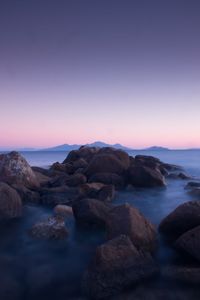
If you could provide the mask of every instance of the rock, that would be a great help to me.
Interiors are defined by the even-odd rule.
[[[54,212],[56,216],[60,216],[64,218],[69,216],[73,216],[72,206],[71,208],[71,206],[63,205],[56,205],[54,208]]]
[[[186,180],[191,179],[191,176],[190,176],[185,173],[181,172],[182,173],[170,173],[167,177],[171,179],[179,179]]]
[[[129,168],[128,177],[128,183],[129,183],[136,187],[162,187],[166,185],[164,177],[158,169],[154,169],[146,166],[140,165],[133,165]]]
[[[200,188],[200,182],[196,182],[192,181],[190,183],[189,181],[185,187],[185,189],[191,189],[196,188]]]
[[[190,201],[180,205],[172,212],[166,217],[163,219],[159,226],[159,230],[163,233],[170,236],[172,238],[176,238],[183,234],[185,232],[199,225],[200,225],[200,202],[198,201]]]
[[[31,236],[35,237],[33,238],[44,239],[53,239],[57,240],[64,239],[68,236],[68,231],[65,225],[65,223],[62,217],[58,216],[54,217],[50,217],[46,220],[39,222],[34,225],[33,226],[30,231]]]
[[[88,166],[88,162],[84,159],[83,158],[79,158],[79,159],[73,162],[73,168],[76,170],[82,168],[80,169],[85,168]]]
[[[110,211],[109,216],[106,220],[106,226],[108,239],[112,239],[122,234],[129,236],[132,241],[136,247],[136,248],[141,249],[152,252],[156,246],[156,232],[155,228],[139,211],[139,210],[128,204],[124,204],[119,206],[115,207]]]
[[[124,188],[125,184],[125,181],[123,177],[119,175],[112,173],[107,173],[103,172],[105,173],[97,173],[91,176],[90,176],[88,181],[89,183],[96,182],[102,183],[105,184],[109,184],[114,185],[117,189],[121,189]]]
[[[182,266],[166,266],[168,267],[164,267],[161,271],[161,274],[164,279],[171,280],[177,282],[177,281],[181,281],[188,284],[199,284],[200,282],[200,267]]]
[[[59,186],[61,187],[49,188],[44,188],[40,190],[40,199],[41,203],[46,204],[68,204],[74,201],[78,196],[79,191],[78,190],[77,188],[72,188],[65,186]]]
[[[22,184],[27,187],[30,188],[34,188],[39,186],[39,183],[33,171],[25,159],[17,152],[14,152],[14,151],[7,154],[1,154],[0,157],[0,180],[9,184]]]
[[[113,154],[107,153],[103,154],[96,154],[89,163],[89,164],[85,171],[85,174],[90,177],[91,176],[97,173],[114,173],[119,175],[123,175],[127,169],[127,164],[124,163],[124,161],[120,160],[120,158]]]
[[[75,218],[78,223],[92,224],[101,226],[105,226],[105,223],[108,217],[109,209],[109,207],[107,206],[102,202],[96,199],[89,199],[85,198],[87,199],[82,199],[74,201],[72,205],[73,212]]]
[[[84,275],[82,284],[84,292],[89,298],[96,299],[102,299],[110,297],[116,294],[127,287],[151,277],[157,273],[158,269],[151,256],[149,253],[144,253],[137,250],[128,237],[124,235],[121,235],[116,238],[98,247],[97,247],[94,259],[92,261],[88,269]]]
[[[196,187],[196,188],[191,189],[189,192],[190,195],[194,197],[199,199],[200,195],[200,187]]]
[[[115,196],[115,189],[113,185],[105,185],[101,183],[87,183],[82,185],[81,185],[79,189],[80,194],[80,198],[95,198],[102,201],[107,202],[109,202],[113,200]]]
[[[112,185],[107,185],[103,186],[99,191],[98,194],[98,199],[104,202],[110,202],[114,199],[115,195],[115,187]]]
[[[6,184],[7,183],[0,182],[0,219],[8,219],[20,217],[22,213],[22,204],[21,199],[18,193],[11,187]]]
[[[175,247],[187,253],[199,261],[200,261],[200,226],[198,226],[194,228],[190,230],[189,230],[183,234],[177,239],[175,243]]]
[[[82,184],[86,183],[87,179],[83,174],[78,173],[76,174],[71,175],[65,174],[61,174],[63,175],[58,176],[51,180],[51,183],[50,181],[49,186],[54,187],[64,186],[65,185],[71,187],[75,187]]]
[[[40,202],[40,196],[39,192],[34,190],[34,191],[25,187],[25,186],[17,184],[15,184],[11,186],[17,191],[17,192],[21,198],[21,199],[23,202],[38,203]]]
[[[43,174],[39,172],[34,171],[35,177],[36,175],[37,181],[38,181],[40,186],[43,186],[47,184],[51,179],[50,177]]]
[[[61,172],[69,174],[72,174],[74,170],[73,166],[69,163],[62,164],[58,162],[54,163],[50,168],[52,170]]]
[[[78,149],[79,150],[74,150],[70,151],[67,157],[63,162],[64,163],[72,163],[82,158],[86,160],[88,163],[97,152],[98,154],[99,148],[95,147],[91,147],[83,146]]]

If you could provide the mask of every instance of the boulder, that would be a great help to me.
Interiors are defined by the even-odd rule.
[[[115,189],[113,185],[105,185],[101,183],[88,183],[81,185],[79,189],[80,197],[81,198],[95,198],[105,202],[109,202],[113,200],[115,196]]]
[[[115,295],[124,289],[129,287],[134,284],[144,280],[150,278],[158,272],[158,269],[150,254],[139,251],[135,248],[128,236],[121,235],[116,238],[98,247],[97,247],[95,255],[88,269],[84,275],[82,284],[84,292],[89,298],[96,299],[104,299]]]
[[[109,207],[102,202],[96,199],[92,199],[86,198],[87,199],[82,199],[74,201],[72,205],[73,212],[75,218],[78,223],[82,223],[94,225],[104,226],[109,214]]]
[[[14,151],[7,154],[1,154],[0,157],[0,180],[9,184],[22,184],[27,187],[30,188],[34,188],[39,186],[39,183],[37,179],[35,174],[25,159],[18,152],[14,152]]]
[[[74,170],[85,168],[88,166],[88,162],[83,158],[79,158],[79,159],[73,162],[73,166]]]
[[[194,228],[190,230],[189,230],[183,234],[176,240],[175,245],[176,248],[181,250],[187,253],[199,261],[200,261],[200,226],[198,226]]]
[[[199,225],[200,225],[200,202],[198,201],[189,201],[178,206],[176,209],[163,219],[159,226],[159,231],[171,237],[172,238],[176,238],[178,237],[187,231]]]
[[[17,191],[17,192],[21,198],[21,199],[23,202],[38,203],[40,202],[40,193],[37,191],[29,189],[23,185],[17,184],[15,184],[11,186]]]
[[[65,173],[70,174],[72,174],[74,170],[73,166],[71,165],[73,164],[68,163],[62,164],[58,162],[54,163],[50,168],[50,170],[52,170]]]
[[[54,213],[56,216],[60,216],[64,218],[68,217],[69,216],[73,216],[73,214],[72,207],[67,205],[56,205],[54,208]]]
[[[64,186],[59,186],[61,187],[49,188],[44,188],[40,190],[40,199],[41,203],[46,204],[68,204],[74,201],[78,196],[79,192],[77,188],[70,187]]]
[[[21,199],[18,193],[11,187],[5,183],[1,182],[0,183],[0,219],[8,219],[20,217],[22,213],[22,204]]]
[[[109,216],[106,220],[106,224],[107,234],[108,239],[112,239],[122,234],[129,236],[129,237],[136,247],[136,248],[141,249],[152,252],[155,250],[156,244],[156,232],[155,227],[139,212],[140,211],[127,203],[116,207],[110,210]]]
[[[72,163],[82,158],[86,160],[88,163],[97,152],[98,154],[99,148],[95,147],[81,146],[78,150],[74,150],[70,151],[67,157],[63,162],[64,163]]]
[[[59,216],[54,216],[56,217],[50,217],[46,220],[39,222],[34,225],[33,226],[30,231],[31,236],[35,238],[42,239],[53,239],[57,240],[64,239],[68,236],[68,231],[65,225],[64,219],[63,218]]]
[[[57,176],[49,182],[49,186],[52,187],[57,187],[66,185],[67,186],[71,187],[75,187],[82,184],[86,183],[87,179],[84,174],[77,173],[72,175],[64,174]]]
[[[167,177],[171,179],[179,179],[186,180],[191,179],[191,176],[185,173],[181,172],[179,173],[170,173]]]
[[[190,181],[190,183],[189,181],[185,187],[185,189],[191,189],[196,188],[200,188],[200,182]]]
[[[159,170],[160,169],[152,168],[151,168],[147,166],[134,164],[129,168],[128,175],[128,183],[129,183],[136,187],[162,187],[166,185],[164,177]]]
[[[121,189],[124,188],[125,184],[125,181],[123,177],[117,174],[112,173],[108,173],[102,172],[101,173],[97,173],[90,176],[88,181],[89,183],[96,182],[102,183],[105,184],[109,184],[114,185],[117,189]]]
[[[123,175],[127,169],[127,165],[115,155],[113,154],[108,153],[104,153],[102,154],[98,154],[93,157],[85,171],[85,174],[89,177],[97,173],[114,173],[119,175]]]

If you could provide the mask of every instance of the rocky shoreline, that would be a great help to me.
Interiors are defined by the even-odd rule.
[[[102,230],[105,234],[105,242],[98,246],[87,269],[82,273],[82,295],[92,299],[105,299],[115,297],[123,291],[132,288],[134,290],[145,281],[149,281],[156,276],[161,276],[167,280],[178,281],[198,285],[200,281],[200,241],[199,237],[200,225],[200,205],[198,201],[190,201],[181,205],[163,219],[159,226],[158,230],[138,209],[127,203],[115,206],[116,194],[133,188],[142,188],[149,189],[158,188],[167,189],[166,179],[175,180],[187,180],[186,191],[198,198],[200,187],[200,183],[196,181],[189,182],[190,178],[179,166],[167,164],[152,156],[137,155],[133,158],[124,151],[112,148],[99,148],[82,146],[79,150],[72,150],[62,163],[55,162],[49,169],[43,169],[39,167],[31,167],[19,153],[15,152],[0,155],[0,222],[23,217],[23,206],[29,204],[40,206],[48,206],[52,212],[49,217],[34,224],[27,233],[32,239],[54,241],[69,239],[71,233],[67,226],[67,222],[70,217],[84,233],[84,228]],[[163,267],[159,265],[155,258],[155,254],[159,246],[158,231],[177,252],[191,258],[191,263]],[[21,299],[17,294],[8,299],[14,300]],[[0,288],[0,295],[3,300],[4,295]]]

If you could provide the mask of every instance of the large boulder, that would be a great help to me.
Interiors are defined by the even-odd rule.
[[[18,193],[12,188],[5,183],[1,182],[0,183],[0,219],[7,219],[20,217],[22,213],[22,204],[21,199]]]
[[[105,172],[100,172],[102,173],[96,173],[89,177],[88,183],[97,182],[105,184],[110,184],[114,185],[117,189],[121,189],[124,188],[125,184],[125,181],[123,177],[119,175],[118,174]]]
[[[178,206],[176,209],[163,219],[159,226],[159,230],[163,233],[171,237],[172,238],[176,238],[178,237],[187,231],[199,225],[200,225],[200,202],[198,201],[189,201]]]
[[[96,199],[85,198],[87,199],[82,199],[74,201],[72,207],[74,215],[75,218],[78,223],[82,223],[94,225],[105,226],[106,221],[109,215],[109,210],[110,208],[102,202]]]
[[[14,152],[14,151],[7,154],[1,154],[0,157],[0,180],[9,184],[22,184],[27,187],[34,188],[39,186],[39,183],[37,179],[35,174],[25,159],[17,152]]]
[[[87,271],[85,272],[83,280],[83,286],[84,292],[89,298],[96,299],[104,299],[113,296],[122,290],[134,284],[149,278],[157,273],[158,269],[151,256],[149,253],[145,253],[138,251],[129,238],[125,235],[121,235],[116,238],[98,247],[97,247],[94,259],[92,261]]]
[[[105,202],[109,202],[113,200],[115,196],[115,187],[112,185],[105,185],[101,183],[97,183],[93,182],[95,183],[88,183],[84,184],[79,187],[80,198],[93,198],[101,200]]]
[[[146,219],[139,211],[139,210],[128,204],[123,204],[112,209],[110,212],[106,222],[106,226],[108,239],[112,239],[122,234],[129,236],[132,241],[137,248],[153,252],[156,246],[156,232],[155,228],[151,222]]]
[[[128,178],[128,183],[129,183],[136,187],[162,187],[166,185],[165,182],[164,176],[161,173],[159,169],[150,167],[148,166],[137,164],[132,164],[130,168],[129,167]]]
[[[88,163],[97,152],[98,154],[99,148],[95,147],[81,146],[78,150],[74,150],[70,151],[67,157],[63,162],[63,164],[68,163],[73,163],[78,160],[82,158],[83,159]]]
[[[62,164],[58,162],[54,163],[50,168],[50,170],[56,171],[64,173],[71,174],[73,173],[74,169],[72,165],[73,164],[68,163]]]
[[[189,230],[182,235],[177,239],[175,243],[175,247],[187,253],[199,261],[200,261],[200,226],[198,226],[194,228],[190,230]]]
[[[57,216],[53,217],[49,217],[47,220],[41,221],[33,225],[30,231],[31,236],[35,237],[33,238],[44,239],[53,239],[57,240],[64,239],[68,236],[68,231],[65,225],[64,219],[60,216]]]
[[[40,202],[40,195],[39,191],[29,189],[23,185],[21,184],[13,184],[12,186],[17,192],[21,198],[21,199],[23,202],[38,203]]]
[[[49,184],[50,187],[57,187],[65,185],[71,187],[75,187],[82,184],[86,183],[87,179],[85,175],[83,174],[77,173],[72,175],[64,174],[57,176],[50,181]]]

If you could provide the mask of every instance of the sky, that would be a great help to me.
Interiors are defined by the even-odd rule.
[[[82,144],[100,140],[109,143],[120,143],[133,148],[138,148],[156,145],[174,148],[200,147],[200,0],[50,0],[0,0],[0,147],[47,147],[67,143],[71,144],[75,143]]]

